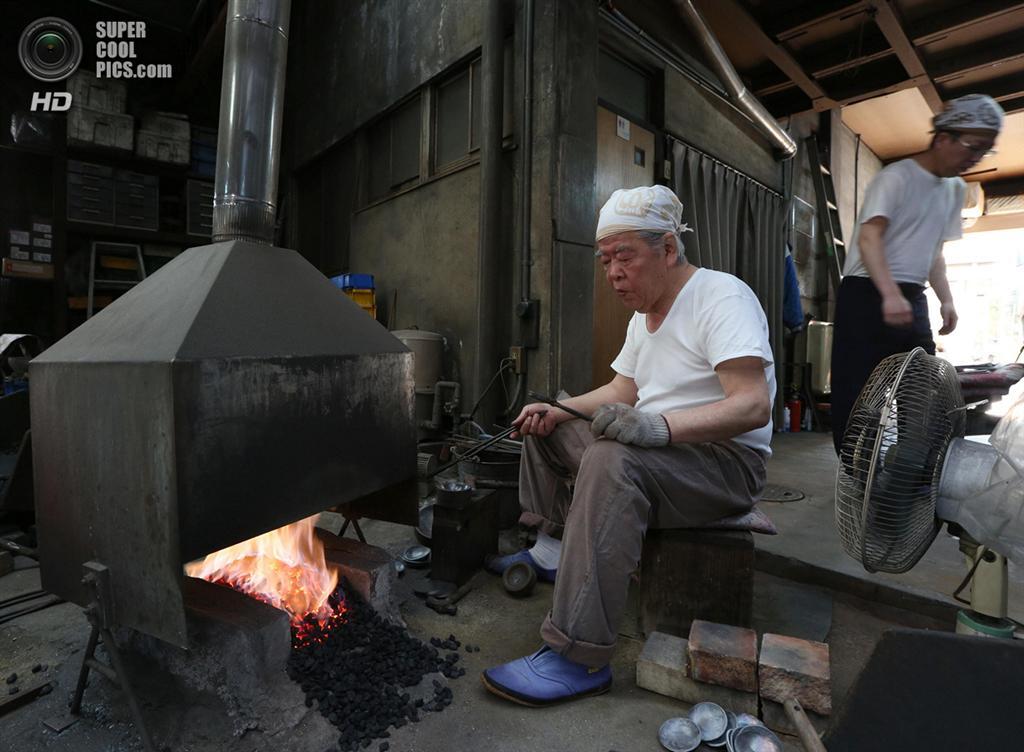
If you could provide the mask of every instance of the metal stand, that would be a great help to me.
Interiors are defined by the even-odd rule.
[[[122,660],[111,631],[113,624],[110,611],[109,582],[109,569],[98,562],[88,562],[83,565],[85,572],[82,583],[92,590],[94,599],[85,610],[86,617],[93,626],[83,661],[70,711],[72,715],[79,715],[83,696],[90,669],[94,669],[108,678],[125,693],[136,726],[146,752],[155,752],[155,748],[147,730],[137,698],[129,682]],[[109,666],[96,658],[94,653],[101,637],[113,666]]]
[[[367,541],[358,523],[357,517],[348,517],[346,516],[343,524],[338,534],[339,538],[344,537],[350,523],[351,523],[359,541],[365,544]]]

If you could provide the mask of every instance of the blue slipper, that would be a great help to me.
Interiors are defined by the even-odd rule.
[[[539,566],[527,549],[523,549],[515,553],[508,555],[491,559],[484,565],[487,571],[500,575],[513,564],[520,562],[524,562],[528,564],[533,568],[537,575],[537,580],[554,583],[557,572],[557,569],[546,569]]]
[[[482,675],[483,684],[492,693],[522,705],[538,707],[604,693],[611,688],[612,678],[610,666],[594,669],[574,662],[556,653],[545,645],[536,653],[484,671]]]

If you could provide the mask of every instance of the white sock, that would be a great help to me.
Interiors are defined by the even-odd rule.
[[[534,560],[541,568],[555,571],[558,567],[561,549],[561,541],[550,536],[539,530],[535,545],[531,548],[529,552]]]

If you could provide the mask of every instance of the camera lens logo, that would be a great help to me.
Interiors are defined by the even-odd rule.
[[[19,57],[24,68],[32,77],[45,82],[55,82],[65,79],[76,71],[80,63],[83,51],[82,41],[76,29],[63,19],[55,17],[43,17],[29,24],[22,33],[19,44]]]

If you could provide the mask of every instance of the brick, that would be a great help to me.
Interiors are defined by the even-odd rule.
[[[758,715],[758,699],[756,694],[698,682],[688,676],[686,662],[688,640],[661,632],[653,632],[645,643],[636,667],[636,679],[638,687],[692,704],[704,701],[714,702],[735,713],[747,713]]]
[[[748,692],[757,692],[757,635],[753,630],[740,627],[695,620],[690,628],[688,649],[690,676],[698,681]]]
[[[395,593],[397,574],[393,564],[393,557],[383,549],[351,538],[341,538],[319,527],[315,532],[324,545],[326,561],[337,568],[341,577],[384,619],[394,624],[405,625],[400,613]]]
[[[761,703],[762,710],[761,717],[766,726],[780,734],[798,735],[798,731],[790,720],[782,704],[762,698]],[[829,722],[828,718],[809,710],[805,709],[805,713],[814,729],[821,735],[828,728]]]
[[[783,702],[789,697],[793,697],[807,710],[828,716],[831,712],[830,663],[828,644],[786,636],[766,633],[762,639],[758,675],[761,697],[779,703]]]

